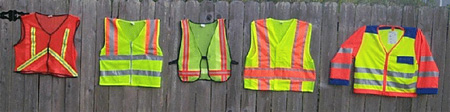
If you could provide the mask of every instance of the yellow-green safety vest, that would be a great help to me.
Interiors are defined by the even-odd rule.
[[[131,86],[154,87],[160,87],[163,58],[163,54],[159,46],[159,26],[160,21],[159,19],[151,20],[129,21],[113,18],[105,18],[105,42],[104,46],[101,50],[100,57],[100,78],[99,85],[124,86]]]
[[[313,92],[316,76],[314,62],[310,54],[310,45],[312,25],[309,23],[295,19],[285,20],[278,20],[270,18],[266,19],[261,19],[251,22],[251,46],[245,61],[244,80],[244,88],[252,90],[262,90],[285,91],[292,91]]]

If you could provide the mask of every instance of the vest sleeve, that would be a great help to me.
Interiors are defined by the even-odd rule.
[[[417,32],[416,38],[415,45],[416,56],[418,64],[418,71],[417,86],[416,93],[419,94],[437,94],[438,92],[439,71],[435,62],[426,39],[421,30],[419,29]]]
[[[330,84],[339,85],[349,85],[350,74],[353,61],[353,60],[358,52],[359,48],[361,44],[362,40],[365,30],[366,26],[360,28],[355,32],[343,43],[334,57],[331,61],[330,76],[329,82]]]

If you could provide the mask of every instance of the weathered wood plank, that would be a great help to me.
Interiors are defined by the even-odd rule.
[[[97,16],[96,9],[96,1],[88,0],[87,1],[83,1],[83,7],[82,11],[83,15],[81,23],[82,40],[81,53],[81,63],[79,64],[88,65],[96,65],[98,64],[94,57],[97,57],[99,52],[94,49],[96,44],[96,20],[91,18],[95,18]],[[96,71],[95,67],[87,66],[81,66],[80,79],[81,80],[80,87],[80,111],[93,111],[94,109],[94,101],[91,99],[94,99],[94,80],[95,76],[98,71]]]
[[[272,99],[271,103],[272,107],[272,111],[281,112],[285,112],[287,108],[286,109],[287,97],[287,92],[273,92],[272,95]],[[288,2],[279,2],[277,3],[276,3],[274,8],[275,9],[271,10],[271,14],[273,14],[275,19],[284,20],[286,20],[290,18],[290,3]]]
[[[302,110],[302,95],[305,93],[297,92],[288,92],[287,95],[287,100],[286,104],[287,104],[286,110],[290,112],[297,112]],[[291,4],[290,9],[290,17],[293,18],[308,22],[309,21],[306,21],[307,8],[305,3],[303,2],[295,2]]]
[[[321,30],[322,34],[320,45],[321,50],[320,51],[321,56],[320,57],[319,66],[317,72],[317,74],[320,78],[318,84],[320,81],[320,90],[320,94],[319,99],[330,99],[330,101],[325,101],[319,102],[319,107],[321,108],[318,108],[320,112],[328,112],[333,111],[336,104],[336,103],[333,102],[335,89],[331,86],[328,84],[330,67],[330,62],[338,48],[336,44],[337,40],[337,30],[338,24],[337,26],[338,21],[337,14],[338,7],[336,3],[332,2],[326,2],[323,7],[322,22]]]
[[[411,27],[416,27],[417,21],[417,11],[414,7],[410,6],[405,6],[404,8],[403,6],[402,17],[402,26]],[[397,99],[396,110],[399,111],[411,111],[412,102],[413,101],[411,100],[416,98],[399,98]]]
[[[152,101],[152,96],[156,94],[160,88],[138,88],[138,98],[137,107],[137,111],[142,112],[146,112],[151,111],[153,106],[152,105],[153,99]],[[155,2],[154,2],[150,0],[144,0],[146,1],[141,1],[140,6],[140,15],[139,20],[152,19],[156,18],[155,17]],[[160,24],[160,25],[162,29],[163,24]],[[168,33],[162,33],[164,35]],[[163,50],[163,52],[165,56],[165,52]],[[161,34],[160,37],[162,37]],[[164,87],[164,85],[161,86]]]
[[[386,21],[385,23],[389,25],[395,25],[400,26],[401,24],[402,8],[397,6],[388,6],[386,12]],[[388,97],[383,97],[381,100],[380,111],[383,112],[395,112],[397,107],[396,106],[397,99],[401,99],[402,98]]]
[[[134,21],[139,20],[140,7],[140,3],[139,0],[127,0],[119,3],[119,18],[131,21]],[[122,111],[129,111],[133,112],[137,111],[137,102],[138,102],[137,98],[138,92],[137,93],[138,89],[137,87],[122,87],[123,89],[123,99],[122,103],[123,109]]]
[[[243,30],[244,35],[240,41],[242,41],[241,46],[238,45],[239,40],[235,40],[236,47],[230,42],[231,49],[235,49],[242,48],[241,52],[240,57],[234,55],[239,55],[239,52],[232,52],[232,56],[235,60],[239,62],[239,65],[233,67],[233,74],[238,74],[231,78],[230,77],[230,82],[235,82],[235,84],[229,84],[234,86],[228,86],[229,89],[236,91],[241,91],[240,106],[239,110],[239,106],[228,106],[234,102],[227,101],[227,110],[231,110],[247,112],[255,112],[257,107],[256,98],[257,91],[247,90],[237,90],[243,88],[242,77],[243,69],[245,64],[245,60],[251,43],[250,41],[251,33],[251,22],[255,20],[260,18],[259,13],[254,13],[260,11],[260,3],[253,1],[249,1],[244,4],[245,6],[244,8],[240,7],[242,9],[235,8],[231,8],[230,14],[230,18],[236,18],[243,19],[243,23],[241,23],[243,26]],[[242,2],[232,2],[231,7],[238,6],[242,6]],[[234,94],[228,94],[231,98]],[[237,93],[234,97],[240,97]],[[230,22],[230,25],[234,25],[233,22]],[[236,28],[239,28],[239,25],[236,25]],[[233,41],[229,40],[231,42],[235,42]],[[232,92],[231,90],[227,92]],[[240,30],[235,30],[238,31]]]
[[[210,111],[211,105],[211,81],[196,81],[195,84],[196,97],[195,102],[195,111],[202,111],[200,112],[206,111]],[[193,22],[206,23],[210,23],[214,21],[214,10],[215,6],[213,2],[211,1],[202,1],[200,4],[200,11],[198,12],[199,14],[199,20]]]
[[[306,17],[307,15],[306,21],[312,24],[312,30],[311,39],[310,52],[315,64],[315,67],[319,67],[319,63],[321,63],[320,57],[321,57],[320,49],[321,41],[320,42],[322,35],[321,37],[322,15],[322,4],[321,4],[317,2],[310,2],[312,3],[307,3],[307,12]],[[319,85],[320,80],[318,81],[317,79],[319,79],[319,75],[316,75],[316,80],[317,81],[314,86],[315,86],[314,92],[312,93],[304,93],[303,96],[303,100],[302,104],[303,104],[302,109],[307,112],[316,111],[318,110],[318,106],[319,90],[320,86]],[[318,74],[317,70],[315,74]]]
[[[436,7],[433,10],[434,17],[432,21],[433,21],[432,25],[432,39],[430,43],[433,43],[430,46],[434,59],[441,74],[445,73],[445,57],[446,49],[442,46],[446,46],[446,41],[442,41],[446,39],[446,34],[447,28],[446,24],[448,24],[448,9]],[[442,105],[443,91],[442,91],[444,88],[442,79],[439,80],[438,94],[429,96],[428,98],[427,107],[427,111],[430,112],[435,112],[442,111],[441,108]],[[444,75],[439,75],[442,76]]]
[[[195,88],[198,83],[180,83],[179,90],[185,93],[181,94],[182,95],[176,94],[176,96],[180,96],[180,98],[175,100],[182,101],[180,105],[180,111],[196,111],[195,102],[197,95],[196,97],[196,92]],[[196,1],[187,1],[185,5],[185,11],[184,15],[185,19],[188,19],[194,21],[199,21],[200,4]],[[182,36],[178,37],[176,38],[182,38],[180,37]],[[197,97],[201,97],[203,96],[199,96]]]
[[[12,60],[11,63],[7,63],[8,67],[9,68],[5,71],[8,71],[11,75],[10,81],[11,79],[9,91],[10,93],[8,105],[9,111],[23,111],[23,107],[24,99],[25,100],[23,96],[25,95],[24,92],[25,87],[24,86],[24,75],[17,73],[16,73],[11,70],[14,70],[15,64]],[[10,38],[10,43],[6,44],[11,47],[15,44],[20,40],[21,29],[21,25],[20,21],[14,21],[16,22],[11,22],[12,24],[11,31],[13,32],[9,32],[14,36],[7,37]],[[17,0],[13,3],[14,8],[12,9],[24,11],[26,10],[26,5],[27,5],[26,1],[21,0]],[[9,59],[14,60],[15,60],[14,51],[15,50],[11,50],[8,54],[9,54]]]
[[[161,19],[160,20],[160,31],[159,44],[164,54],[168,54],[164,52],[168,52],[168,47],[171,42],[167,40],[171,37],[171,33],[172,34],[169,26],[170,14],[170,2],[166,1],[159,1],[155,4],[157,4],[155,8],[155,18]],[[152,88],[151,98],[152,100],[152,106],[151,104],[152,111],[161,111],[164,107],[164,102],[165,98],[162,96],[164,96],[163,89],[161,89],[165,87],[169,87],[171,86],[161,85],[161,88]],[[167,78],[168,77],[163,75],[161,84],[165,84]],[[163,70],[167,70],[167,65],[164,63],[163,66]],[[163,62],[164,62],[168,62],[169,58],[164,58]],[[162,74],[167,74],[167,71],[162,71]],[[146,10],[148,9],[143,9]]]
[[[96,19],[96,40],[95,51],[97,56],[95,56],[95,63],[96,61],[95,70],[96,68],[94,75],[95,73],[94,94],[94,111],[102,112],[109,111],[109,92],[110,94],[109,88],[111,87],[105,86],[100,86],[99,83],[99,79],[100,73],[99,75],[100,68],[98,62],[99,64],[99,53],[103,47],[105,38],[104,18],[107,17],[112,17],[111,12],[112,14],[111,4],[112,4],[110,0],[98,0],[96,4],[96,11],[97,15],[95,21]]]
[[[64,80],[66,80],[65,87],[65,92],[64,92],[66,97],[64,97],[64,110],[70,112],[76,112],[80,111],[80,88],[81,78],[79,77],[77,78],[68,78]],[[82,11],[83,7],[82,9],[83,3],[82,5],[82,0],[71,0],[68,5],[69,9],[69,13],[76,16],[80,18],[80,25],[77,29],[75,33],[74,42],[77,53],[78,54],[76,64],[76,69],[78,70],[78,74],[81,74],[81,44],[82,40],[81,39],[82,33],[81,22],[85,20],[83,20]],[[86,76],[82,76],[80,77],[84,77]]]
[[[123,87],[108,87],[109,89],[109,107],[108,111],[117,111],[115,112],[123,111],[123,104],[124,94]],[[115,0],[110,4],[112,4],[111,9],[112,14],[111,17],[114,18],[118,18],[119,16],[119,8],[120,4],[118,3],[125,1],[123,0]],[[123,8],[123,5],[122,6]]]
[[[450,65],[446,65],[444,71],[441,71],[440,76],[440,80],[444,80],[444,82],[440,84],[440,86],[444,86],[444,89],[439,91],[443,91],[442,107],[442,111],[447,112],[445,111],[450,111],[450,80],[450,75],[448,71],[450,70]],[[446,55],[445,62],[446,64],[450,63],[450,52],[447,50],[450,50],[450,44],[447,43],[446,46]],[[450,30],[448,27],[447,30],[447,31],[445,36],[448,43],[450,40],[449,36]],[[450,23],[447,23],[447,28],[449,25]]]
[[[36,112],[38,111],[38,107],[39,101],[38,103],[39,95],[39,75],[35,74],[31,75],[24,75],[25,79],[24,80],[25,91],[24,92],[24,107],[23,111],[30,112]],[[30,12],[36,11],[40,11],[40,5],[38,0],[34,0],[36,1],[28,1],[27,7],[27,11]],[[20,24],[22,23],[17,23]],[[15,37],[18,38],[20,37]],[[1,108],[0,110],[1,112]]]
[[[211,97],[210,111],[215,112],[222,112],[226,110],[227,92],[227,84],[229,80],[227,82],[223,83],[211,83]],[[228,2],[224,1],[219,1],[214,3],[214,14],[212,18],[215,19],[225,18],[225,29],[226,31],[230,30],[228,26],[229,24],[229,17]],[[227,39],[229,39],[231,35],[227,35]],[[233,51],[231,48],[229,51]],[[235,76],[237,75],[233,75],[231,76]],[[231,44],[229,43],[228,43],[229,45]]]
[[[11,74],[11,69],[9,63],[13,63],[11,54],[13,49],[12,50],[11,43],[11,38],[13,38],[13,35],[11,30],[13,23],[7,20],[3,19],[0,22],[0,48],[0,53],[1,59],[0,57],[0,62],[6,64],[0,64],[0,76],[0,99],[10,99],[8,98],[11,94],[8,89],[12,87],[10,84],[11,80],[11,78],[10,80]],[[1,7],[0,8],[2,10],[7,10],[11,9],[13,5],[13,1],[7,0],[1,0],[0,3]],[[7,100],[0,100],[0,111],[9,111],[8,109],[8,105],[9,101]]]
[[[268,112],[272,110],[271,104],[272,98],[272,93],[274,92],[268,91],[257,91],[257,93],[256,98],[257,96],[256,105],[256,111],[261,112]],[[269,18],[274,18],[275,16],[275,14],[270,10],[274,10],[275,8],[275,4],[272,2],[263,2],[261,3],[260,4],[260,18],[264,19]]]
[[[341,44],[350,37],[353,32],[353,28],[355,23],[356,9],[355,5],[350,3],[342,3],[340,7],[339,18],[338,31],[338,35],[336,47],[340,47]],[[351,106],[349,105],[350,101],[350,94],[354,94],[350,91],[352,91],[352,87],[350,86],[332,86],[335,88],[334,101],[335,105],[334,107],[334,111],[347,112]],[[338,51],[334,51],[335,53]],[[351,79],[353,78],[352,76]]]
[[[173,112],[178,111],[182,111],[182,104],[186,103],[190,103],[189,102],[188,100],[184,100],[188,95],[186,94],[192,94],[185,88],[189,85],[185,83],[182,83],[179,79],[177,75],[178,70],[177,68],[178,64],[174,64],[174,65],[167,66],[167,73],[164,77],[163,75],[163,80],[167,80],[168,81],[163,81],[165,94],[167,100],[166,101],[166,110],[164,111],[169,111]],[[170,23],[170,27],[172,31],[173,34],[169,37],[169,41],[175,43],[170,45],[167,49],[168,53],[165,53],[165,57],[167,57],[169,61],[171,61],[178,58],[180,42],[181,40],[181,20],[184,19],[185,7],[186,2],[182,1],[178,1],[176,2],[172,2],[171,7],[171,15],[173,19],[171,19]],[[193,111],[193,108],[192,110],[189,111]],[[168,63],[163,63],[166,64]]]
[[[349,30],[353,32],[355,31],[359,28],[365,25],[369,25],[370,24],[370,20],[371,14],[367,12],[371,12],[371,8],[370,5],[366,4],[358,4],[356,7],[356,11],[354,27]],[[347,91],[350,92],[350,101],[349,105],[352,107],[348,109],[351,112],[359,112],[364,111],[365,104],[364,106],[365,100],[365,96],[367,95],[355,94],[353,92]],[[353,82],[353,78],[351,78],[351,82]]]
[[[431,39],[432,30],[432,26],[433,22],[432,21],[434,16],[433,15],[433,9],[429,7],[420,7],[419,10],[418,20],[417,27],[418,28],[422,29],[422,31],[426,38],[430,46],[432,46]],[[414,112],[422,112],[426,111],[427,107],[427,103],[428,97],[430,95],[419,95],[418,97],[413,99],[412,105],[412,109],[410,109]]]
[[[52,76],[48,75],[43,75],[39,74],[39,111],[51,111],[52,109],[52,86],[53,88],[52,80]],[[54,8],[55,7],[42,7],[47,5],[45,4],[53,4],[53,1],[51,0],[41,0],[40,4],[41,8],[41,13],[48,14],[53,14]]]

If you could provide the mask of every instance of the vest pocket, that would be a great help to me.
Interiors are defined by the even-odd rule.
[[[414,64],[414,57],[410,56],[397,56],[397,63],[410,64],[412,64],[410,65]]]

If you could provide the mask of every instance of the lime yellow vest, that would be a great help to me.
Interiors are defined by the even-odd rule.
[[[104,46],[101,50],[100,57],[100,79],[99,84],[102,85],[127,86],[159,87],[160,87],[163,55],[158,43],[159,37],[159,26],[160,20],[154,20],[126,21],[126,20],[111,18],[105,18],[105,42]]]
[[[262,90],[285,91],[294,91],[313,92],[315,80],[316,79],[314,62],[309,52],[312,26],[311,24],[306,22],[295,19],[285,20],[278,20],[270,18],[266,19],[262,19],[251,22],[251,46],[245,61],[244,80],[244,88],[252,90]]]
[[[228,45],[226,35],[225,24],[224,19],[218,19],[211,23],[195,23],[186,19],[181,21],[182,35],[180,47],[178,60],[173,63],[178,63],[178,74],[181,81],[186,82],[190,82],[198,80],[211,80],[217,82],[223,82],[228,80],[231,75],[231,63],[233,62],[231,59]]]

